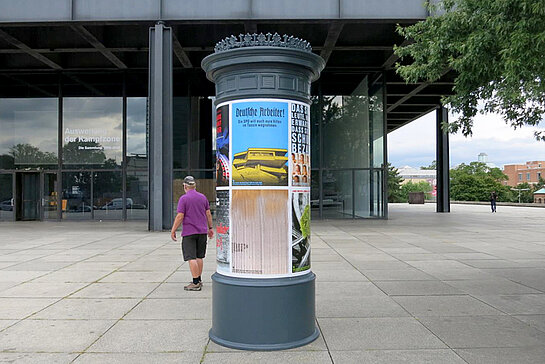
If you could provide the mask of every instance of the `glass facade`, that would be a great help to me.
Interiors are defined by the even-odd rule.
[[[13,173],[0,173],[0,221],[9,221],[13,220],[13,207],[14,203],[13,192]]]
[[[213,149],[215,145],[215,121],[212,117],[213,99],[209,97],[174,97],[173,104],[173,188],[173,210],[175,216],[178,199],[184,194],[183,185],[184,176],[191,175],[196,179],[198,191],[204,194],[209,200],[212,213],[214,213],[216,197],[215,182],[215,153]]]
[[[384,136],[385,131],[384,112],[384,90],[381,78],[370,80],[369,76],[365,76],[351,95],[322,95],[313,97],[311,112],[312,132],[312,204],[314,216],[326,218],[354,218],[385,217],[383,178],[385,169]]]
[[[119,220],[124,219],[147,220],[148,202],[147,107],[146,91],[127,81],[133,78],[143,79],[142,74],[103,73],[57,74],[55,79],[49,79],[58,91],[56,97],[54,90],[31,85],[28,98],[0,98],[0,221],[24,220]],[[46,93],[52,97],[36,97],[30,90]],[[133,93],[141,94],[145,97],[122,96]],[[44,81],[37,74],[34,79]],[[131,92],[124,90],[130,86]]]
[[[131,74],[95,77],[81,74],[76,76],[59,75],[59,93],[64,97],[0,98],[0,220],[56,219],[79,220],[147,220],[149,207],[148,137],[146,89]],[[361,81],[350,95],[321,95],[319,80],[315,87],[311,108],[311,202],[313,218],[379,218],[385,216],[384,186],[385,154],[384,88],[382,79],[359,74]],[[187,175],[194,175],[198,184],[198,190],[206,195],[214,212],[216,199],[215,184],[215,128],[213,97],[191,95],[191,86],[186,89],[176,84],[173,102],[173,211],[183,191],[182,180]]]

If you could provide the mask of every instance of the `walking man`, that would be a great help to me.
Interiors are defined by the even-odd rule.
[[[495,191],[492,191],[490,195],[491,207],[492,213],[495,213],[496,211],[496,207],[497,195]]]
[[[206,251],[207,237],[212,238],[214,234],[209,203],[206,197],[202,194],[196,191],[196,183],[194,177],[188,176],[184,178],[183,183],[185,194],[180,197],[177,208],[177,215],[174,221],[171,231],[171,239],[177,242],[176,231],[182,224],[182,250],[184,261],[189,261],[189,266],[193,280],[190,284],[184,287],[185,290],[192,291],[200,291],[202,288],[202,281],[201,277],[203,269],[203,261]]]

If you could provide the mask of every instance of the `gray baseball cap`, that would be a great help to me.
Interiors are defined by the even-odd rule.
[[[186,176],[183,181],[184,184],[189,185],[194,185],[196,184],[195,180],[193,176]]]

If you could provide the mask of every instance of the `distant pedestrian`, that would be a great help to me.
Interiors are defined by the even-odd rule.
[[[496,208],[497,194],[495,191],[492,191],[490,195],[491,209],[493,214],[494,213],[496,212]]]
[[[184,261],[188,261],[189,266],[193,281],[183,288],[189,291],[200,291],[202,288],[202,281],[203,261],[206,251],[207,237],[212,238],[214,234],[213,230],[212,219],[208,199],[202,194],[196,191],[196,183],[194,177],[188,176],[184,178],[183,183],[185,194],[180,197],[177,208],[177,215],[174,221],[171,231],[171,239],[177,242],[176,231],[182,224],[182,250]]]

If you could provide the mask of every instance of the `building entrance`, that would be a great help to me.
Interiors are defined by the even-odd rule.
[[[40,173],[36,172],[18,172],[16,175],[16,197],[15,201],[16,207],[16,220],[25,221],[40,220]]]

